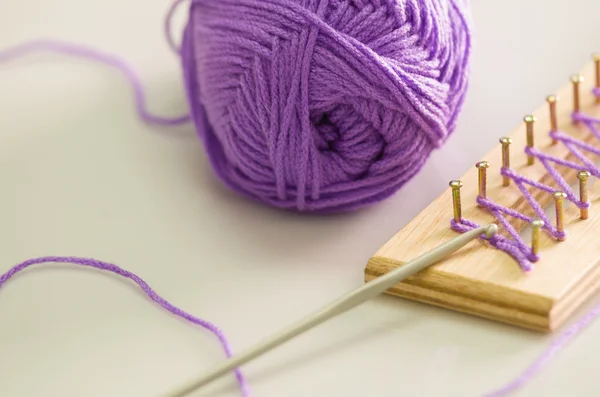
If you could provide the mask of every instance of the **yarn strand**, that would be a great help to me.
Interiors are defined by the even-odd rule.
[[[191,121],[190,114],[174,117],[164,117],[152,114],[147,108],[146,104],[147,100],[143,85],[139,76],[125,61],[112,55],[83,46],[71,43],[55,40],[36,40],[23,43],[7,49],[0,51],[0,63],[15,60],[31,53],[42,52],[50,52],[80,58],[91,60],[107,65],[120,71],[131,85],[134,95],[136,110],[140,119],[149,124],[163,126],[175,126],[185,124]]]
[[[173,52],[180,56],[180,46],[177,45],[172,35],[171,25],[172,19],[179,6],[184,2],[189,0],[175,0],[171,5],[168,10],[164,19],[164,32],[165,38],[169,47],[170,47]]]
[[[484,395],[483,397],[503,397],[508,395],[532,380],[537,373],[541,371],[558,352],[562,349],[578,334],[595,319],[600,315],[600,305],[598,305],[568,328],[565,332],[555,339],[547,349],[528,367],[512,381],[494,391]]]
[[[211,323],[198,317],[192,315],[175,306],[162,297],[151,288],[148,283],[138,276],[130,272],[125,270],[114,264],[90,258],[86,258],[63,256],[47,256],[28,260],[16,265],[0,276],[0,290],[12,278],[18,273],[31,266],[47,263],[67,263],[107,271],[131,280],[144,292],[146,296],[171,313],[189,322],[202,327],[209,331],[217,337],[227,357],[231,357],[233,353],[230,344],[222,330]],[[249,397],[250,393],[248,384],[240,370],[236,368],[235,374],[236,379],[239,384],[243,397]]]

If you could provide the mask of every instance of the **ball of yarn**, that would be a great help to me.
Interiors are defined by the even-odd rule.
[[[231,189],[269,205],[294,211],[326,212],[350,211],[382,200],[396,192],[421,169],[433,150],[440,147],[455,128],[467,87],[471,30],[467,4],[458,0],[193,0],[181,47],[184,78],[193,119],[215,172]]]

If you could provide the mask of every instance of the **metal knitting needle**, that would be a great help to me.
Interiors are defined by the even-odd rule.
[[[489,238],[495,235],[498,229],[496,224],[485,225],[464,233],[448,241],[428,252],[390,272],[363,285],[357,289],[350,292],[299,322],[258,344],[244,352],[225,361],[208,374],[192,380],[167,394],[163,397],[182,397],[204,386],[243,364],[248,362],[264,353],[323,322],[334,317],[375,297],[410,276],[432,265],[465,245],[474,239],[484,234]]]

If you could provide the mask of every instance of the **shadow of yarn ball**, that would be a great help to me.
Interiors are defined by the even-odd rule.
[[[433,150],[440,147],[455,128],[467,88],[471,29],[468,7],[459,0],[443,2],[332,0],[267,0],[259,2],[247,0],[195,0],[191,6],[181,50],[186,87],[195,125],[216,174],[230,189],[268,205],[294,211],[324,213],[349,211],[378,202],[393,194],[420,170]]]

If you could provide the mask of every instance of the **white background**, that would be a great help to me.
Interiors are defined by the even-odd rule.
[[[111,261],[143,277],[169,301],[223,328],[237,352],[361,283],[364,264],[377,249],[488,150],[552,92],[589,61],[591,52],[600,49],[600,1],[488,1],[478,0],[472,6],[477,31],[470,91],[458,130],[415,179],[391,199],[371,209],[344,216],[328,217],[298,216],[265,208],[233,195],[211,176],[200,143],[190,127],[154,131],[137,121],[128,84],[116,71],[95,64],[52,55],[39,55],[0,66],[0,274],[24,259],[45,255],[77,255]],[[0,395],[8,397],[157,397],[190,376],[203,373],[224,358],[215,337],[166,313],[141,295],[135,286],[98,272],[67,265],[45,265],[21,274],[0,290]],[[548,346],[554,338],[394,298],[382,297],[319,327],[243,368],[256,397],[340,396],[415,397],[478,397],[510,381]],[[122,56],[141,73],[154,112],[174,115],[186,110],[178,62],[165,44],[161,28],[168,1],[7,0],[0,2],[0,49],[31,39],[49,37],[75,41]],[[593,323],[517,396],[596,396],[600,323]],[[240,396],[234,377],[228,376],[196,396]],[[474,145],[478,150],[465,151],[465,144]]]

